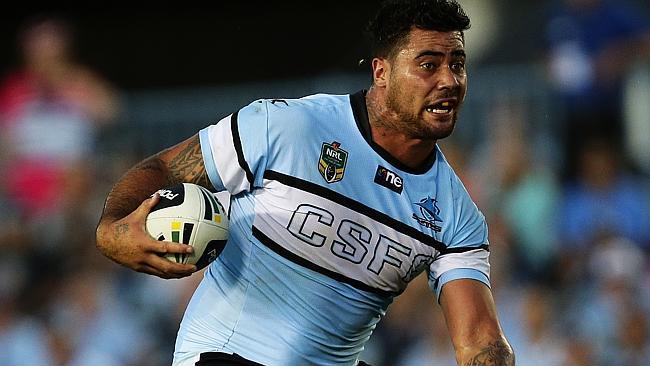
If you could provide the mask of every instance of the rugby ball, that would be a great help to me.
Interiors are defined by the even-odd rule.
[[[168,260],[179,263],[196,265],[198,269],[202,269],[218,257],[224,248],[228,239],[229,221],[224,207],[215,195],[204,187],[190,183],[182,183],[157,191],[161,199],[152,209],[146,218],[146,229],[151,236],[160,241],[167,241],[186,244],[193,246],[194,252],[190,254],[177,253],[164,255]]]

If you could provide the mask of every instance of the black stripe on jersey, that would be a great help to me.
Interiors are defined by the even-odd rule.
[[[264,174],[264,179],[274,180],[284,184],[310,193],[332,201],[357,212],[365,215],[414,239],[439,251],[441,255],[451,253],[459,253],[479,249],[488,249],[487,244],[480,247],[469,247],[449,248],[443,243],[430,236],[387,215],[339,193],[314,183],[268,169]]]
[[[355,121],[359,130],[367,142],[370,143],[372,142],[372,137],[368,115],[365,97],[367,90],[362,90],[354,94],[351,94],[349,98],[350,98],[351,107]]]
[[[396,296],[399,293],[382,290],[372,287],[360,281],[348,277],[341,274],[321,267],[308,260],[301,257],[284,248],[260,231],[257,227],[253,226],[252,231],[253,236],[270,249],[281,256],[301,266],[322,274],[340,282],[346,283],[358,289],[378,294],[383,296],[390,297]]]
[[[238,111],[231,115],[231,129],[233,140],[238,162],[241,168],[245,171],[246,177],[249,183],[249,189],[252,190],[254,177],[246,161],[244,156],[242,147],[241,140],[238,128]]]
[[[443,255],[457,253],[462,253],[474,250],[484,250],[489,251],[489,246],[488,244],[484,244],[477,247],[461,247],[447,248],[445,252],[441,253],[441,257]]]

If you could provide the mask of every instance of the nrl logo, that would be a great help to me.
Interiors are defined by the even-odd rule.
[[[415,212],[412,216],[419,224],[428,228],[436,232],[440,232],[443,228],[436,223],[444,221],[439,217],[440,211],[437,205],[437,201],[435,198],[427,197],[413,204],[419,207],[419,210],[422,216],[418,216]]]
[[[334,183],[340,181],[343,177],[348,156],[348,152],[340,148],[340,143],[334,141],[331,143],[323,143],[318,167],[320,173],[327,183]]]

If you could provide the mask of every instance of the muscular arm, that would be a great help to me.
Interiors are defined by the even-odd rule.
[[[181,182],[189,182],[211,188],[203,162],[198,135],[195,135],[176,145],[147,158],[133,167],[115,184],[107,197],[101,221],[107,220],[112,221],[123,218],[137,208],[144,200],[159,189]]]
[[[445,284],[442,290],[440,302],[455,349],[458,364],[464,366],[492,365],[497,366],[508,366],[516,364],[514,354],[503,333],[498,322],[494,301],[488,287],[477,281],[466,279],[460,279]]]
[[[137,164],[124,174],[115,184],[107,197],[103,212],[97,228],[96,243],[99,250],[110,259],[137,271],[156,275],[165,278],[175,278],[187,276],[195,270],[195,266],[173,263],[160,256],[167,253],[189,253],[192,247],[182,244],[156,241],[147,234],[145,228],[145,220],[152,207],[157,203],[158,197],[149,198],[158,189],[181,182],[190,182],[210,188],[201,152],[198,135],[195,135],[181,143],[158,153]]]

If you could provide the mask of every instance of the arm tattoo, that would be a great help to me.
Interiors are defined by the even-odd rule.
[[[149,196],[159,188],[182,182],[191,182],[212,189],[202,158],[199,139],[195,137],[189,141],[181,151],[175,154],[167,164],[163,158],[164,154],[156,154],[142,161],[131,169],[118,181],[109,194],[106,200],[102,217],[117,220],[125,217],[134,210]]]
[[[211,187],[203,161],[199,139],[195,138],[189,143],[187,147],[171,160],[168,165],[170,172],[170,179],[173,183],[177,183],[185,181],[197,184],[206,187]]]
[[[482,350],[470,360],[463,366],[508,366],[515,365],[515,358],[509,346],[504,341],[497,341],[490,344]]]

